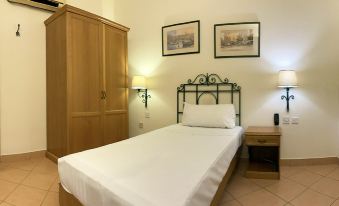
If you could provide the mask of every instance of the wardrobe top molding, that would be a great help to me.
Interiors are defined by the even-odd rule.
[[[103,23],[114,27],[127,32],[131,29],[129,28],[117,23],[102,17],[86,11],[80,9],[69,5],[65,5],[59,9],[51,16],[44,22],[46,26],[52,22],[61,15],[66,12],[69,12],[84,16],[85,16],[92,19],[97,20]]]

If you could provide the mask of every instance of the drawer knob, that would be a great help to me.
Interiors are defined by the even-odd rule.
[[[258,139],[260,140],[257,140],[257,142],[262,143],[266,143],[267,141],[262,139]]]

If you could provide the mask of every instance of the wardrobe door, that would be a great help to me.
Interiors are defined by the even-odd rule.
[[[69,107],[71,108],[71,114],[69,146],[70,153],[77,152],[97,147],[102,146],[103,142],[103,100],[104,96],[102,92],[104,91],[103,85],[102,44],[103,46],[102,31],[102,24],[98,21],[75,14],[70,14],[68,29],[69,40],[68,45],[70,49],[68,54],[69,64],[69,71],[70,93],[69,98],[71,99]]]
[[[127,33],[108,25],[104,25],[104,73],[106,97],[105,101],[104,122],[104,143],[107,144],[122,140],[128,138],[128,93],[127,70]]]

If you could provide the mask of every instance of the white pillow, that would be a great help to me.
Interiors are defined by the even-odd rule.
[[[185,101],[182,119],[182,124],[186,126],[208,127],[221,128],[234,128],[236,119],[235,108],[233,104],[228,104],[206,105],[193,105],[186,102]]]

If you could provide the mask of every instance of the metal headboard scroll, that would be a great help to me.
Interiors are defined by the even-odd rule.
[[[177,89],[177,123],[179,123],[180,117],[183,113],[180,109],[180,102],[184,103],[186,100],[188,95],[194,95],[195,99],[195,104],[199,104],[202,97],[206,95],[210,95],[214,99],[216,104],[220,104],[219,103],[221,99],[221,94],[225,94],[230,95],[229,97],[230,103],[235,105],[237,111],[236,115],[238,120],[238,125],[241,125],[241,87],[234,83],[229,82],[228,78],[222,79],[218,74],[205,74],[200,74],[196,76],[194,80],[188,79],[187,83],[180,85]],[[235,101],[235,98],[238,98],[238,101]]]

